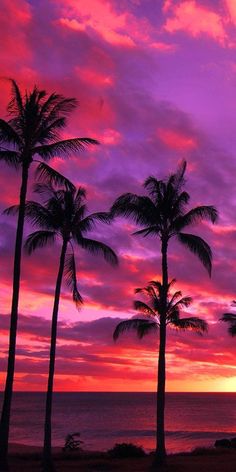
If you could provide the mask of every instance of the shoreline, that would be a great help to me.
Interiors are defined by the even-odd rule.
[[[148,454],[144,457],[138,458],[111,458],[106,452],[94,451],[85,451],[80,452],[76,451],[67,452],[63,452],[60,447],[53,447],[53,456],[57,472],[74,472],[78,471],[83,472],[97,471],[104,472],[148,472],[153,460],[153,454]],[[168,472],[200,472],[231,472],[235,472],[236,468],[236,449],[197,448],[191,452],[183,452],[167,455],[167,465],[161,470]],[[15,443],[9,444],[9,459],[10,471],[19,472],[40,472],[42,447],[38,446],[31,446]]]

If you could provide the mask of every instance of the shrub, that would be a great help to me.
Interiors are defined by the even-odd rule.
[[[119,444],[115,444],[115,446],[111,449],[108,452],[109,455],[114,458],[121,458],[140,457],[144,457],[146,454],[142,447],[134,445],[135,444],[129,443],[121,443]]]
[[[72,451],[76,450],[78,451],[82,451],[81,446],[81,444],[84,442],[77,438],[81,437],[79,432],[76,433],[68,434],[65,439],[65,444],[63,448],[64,453],[65,452],[68,451]]]

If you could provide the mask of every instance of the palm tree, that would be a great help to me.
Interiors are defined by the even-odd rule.
[[[76,269],[75,257],[73,243],[94,254],[99,253],[103,255],[106,261],[113,265],[117,265],[118,261],[117,256],[110,247],[99,241],[85,237],[86,233],[93,229],[96,221],[109,222],[108,214],[103,212],[86,215],[87,211],[87,207],[85,203],[86,191],[81,187],[77,190],[73,188],[66,190],[55,190],[51,185],[39,184],[36,187],[36,191],[46,197],[44,205],[33,201],[26,203],[26,218],[35,226],[41,228],[28,236],[25,245],[26,250],[30,254],[37,249],[56,242],[59,238],[61,242],[61,252],[56,284],[53,311],[52,316],[51,339],[50,358],[45,419],[44,439],[43,462],[43,472],[54,471],[52,460],[51,451],[51,421],[52,399],[56,348],[57,326],[59,303],[63,273],[64,273],[67,284],[71,288],[74,301],[78,308],[82,302],[82,298],[77,288]]]
[[[228,329],[229,334],[234,337],[235,335],[236,337],[236,314],[234,313],[225,313],[220,320],[228,323],[229,324]],[[233,306],[236,306],[236,301],[233,301]]]
[[[162,285],[160,315],[160,335],[158,369],[157,413],[158,412],[156,457],[156,463],[162,464],[166,458],[164,424],[165,400],[165,357],[167,304],[169,280],[168,279],[168,246],[171,239],[175,238],[197,256],[211,275],[212,261],[212,252],[207,242],[197,235],[184,232],[185,228],[204,219],[209,220],[214,223],[217,218],[217,210],[212,206],[198,206],[187,211],[186,210],[190,197],[188,193],[183,188],[185,181],[184,176],[187,162],[183,161],[175,173],[171,175],[165,180],[157,180],[155,177],[151,176],[144,182],[144,186],[150,195],[140,196],[135,194],[129,193],[124,194],[117,198],[111,209],[111,214],[113,217],[118,216],[130,217],[134,222],[143,228],[133,234],[137,235],[148,236],[153,236],[159,239],[161,244],[162,272]]]
[[[165,289],[160,281],[151,281],[146,287],[136,289],[134,293],[142,293],[149,302],[149,304],[139,300],[134,300],[134,308],[142,314],[142,318],[134,318],[120,322],[115,329],[113,336],[115,342],[124,331],[133,329],[137,331],[138,336],[141,340],[146,335],[153,332],[158,333],[160,330],[162,321],[163,305],[163,293]],[[173,294],[170,293],[170,289],[175,282],[174,278],[169,284],[168,282],[165,311],[165,330],[167,326],[169,326],[178,330],[189,330],[201,334],[207,330],[207,323],[203,320],[197,317],[190,317],[180,318],[180,310],[185,307],[188,307],[192,301],[191,297],[182,297],[181,291],[174,292]],[[156,441],[158,445],[160,440],[159,421],[159,413],[158,411],[157,426],[158,424]],[[165,369],[165,346],[163,352],[160,352],[160,343],[159,346],[159,363],[162,355],[164,364],[163,368]],[[158,377],[158,384],[161,380]]]
[[[21,186],[19,200],[19,210],[15,246],[11,314],[7,375],[6,380],[0,427],[0,471],[8,470],[7,460],[11,403],[13,386],[18,310],[20,283],[21,257],[25,209],[29,170],[33,162],[37,163],[36,171],[39,178],[70,186],[70,182],[44,162],[55,156],[65,156],[81,150],[88,144],[97,144],[97,141],[89,138],[79,138],[60,140],[60,131],[64,129],[67,123],[67,116],[77,106],[77,101],[73,98],[66,98],[59,94],[53,93],[49,95],[43,90],[39,90],[35,85],[32,91],[22,94],[16,82],[11,79],[12,89],[12,95],[8,107],[9,120],[0,119],[0,160],[4,161],[9,165],[21,170]]]

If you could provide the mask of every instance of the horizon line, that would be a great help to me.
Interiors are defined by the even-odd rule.
[[[124,393],[136,394],[134,393],[141,394],[156,394],[156,392],[154,391],[118,391],[120,390],[114,391],[95,391],[90,390],[88,391],[83,390],[81,391],[74,391],[76,390],[68,391],[70,390],[64,391],[59,390],[57,391],[52,392],[55,393],[59,393],[63,394],[70,393],[97,393],[95,394],[102,393],[111,393],[109,394],[116,393],[120,393],[120,394]],[[168,391],[165,393],[170,394],[236,394],[236,391]],[[39,393],[46,394],[46,390],[16,390],[12,393]],[[0,394],[4,394],[4,390],[0,390]]]

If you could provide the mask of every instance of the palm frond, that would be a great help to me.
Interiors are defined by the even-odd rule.
[[[96,223],[98,221],[106,224],[110,224],[112,222],[112,218],[110,212],[98,212],[90,214],[88,218],[92,220]]]
[[[110,213],[102,212],[94,213],[81,219],[81,211],[82,209],[85,213],[86,208],[86,204],[80,207],[80,211],[76,213],[75,222],[75,226],[78,221],[79,228],[82,233],[85,233],[95,228],[97,222],[99,221],[103,223],[110,224],[112,220]],[[75,228],[75,233],[76,231],[76,226]]]
[[[178,240],[189,249],[192,253],[196,255],[202,263],[208,272],[210,277],[211,275],[212,263],[212,254],[210,246],[200,237],[192,234],[180,233],[178,233],[177,236]]]
[[[23,101],[20,90],[15,80],[10,78],[8,79],[11,83],[12,89],[12,98],[8,105],[7,109],[10,114],[15,115],[22,115],[24,110]]]
[[[14,216],[18,213],[19,209],[19,205],[13,205],[7,208],[3,211],[3,214],[10,216]]]
[[[170,319],[171,324],[174,328],[182,330],[190,330],[195,332],[198,334],[202,335],[203,333],[207,331],[208,327],[207,322],[197,317],[187,317],[185,318],[178,318],[174,319],[174,318]]]
[[[66,127],[67,123],[66,118],[64,117],[59,117],[53,121],[48,125],[46,119],[46,124],[44,121],[42,124],[39,128],[37,134],[36,141],[42,145],[48,143],[48,141],[56,141],[60,139],[60,130]]]
[[[223,314],[222,318],[220,318],[220,321],[227,322],[229,324],[228,331],[231,336],[236,336],[236,314],[230,313],[227,313]]]
[[[145,226],[155,225],[156,221],[157,213],[155,206],[150,198],[145,196],[139,196],[135,194],[130,193],[126,193],[117,198],[113,204],[110,211],[112,217],[118,216],[131,217],[135,223],[140,225]]]
[[[56,222],[55,219],[49,210],[44,206],[37,202],[33,201],[27,201],[25,207],[25,219],[30,222],[33,226],[37,226],[45,230],[56,230],[57,228]]]
[[[76,267],[74,253],[71,253],[66,256],[64,271],[66,282],[70,289],[72,290],[73,300],[75,302],[77,309],[83,302],[83,301],[82,297],[79,292],[77,286]]]
[[[187,164],[186,160],[182,160],[179,165],[175,174],[173,174],[173,182],[175,189],[178,192],[184,184],[185,183],[184,176],[186,170]]]
[[[20,165],[21,161],[20,160],[20,154],[16,151],[11,150],[7,150],[3,149],[0,147],[0,162],[1,160],[5,161],[6,164],[17,169]]]
[[[157,180],[157,178],[153,176],[149,176],[145,181],[144,183],[144,187],[148,190],[149,194],[153,197],[155,197],[155,204],[159,203],[157,202],[161,200],[162,200],[165,189],[165,183],[161,180]]]
[[[192,209],[187,213],[183,215],[176,219],[174,226],[175,229],[180,230],[190,225],[198,222],[203,220],[208,220],[214,223],[217,221],[218,215],[216,208],[213,206],[199,206]]]
[[[162,287],[163,287],[160,281],[156,280],[151,280],[148,285],[149,286],[153,287],[158,293],[160,295],[162,291]],[[168,287],[169,289],[169,286]]]
[[[170,206],[171,208],[170,215],[170,219],[175,222],[179,218],[181,218],[182,213],[183,215],[184,210],[190,199],[190,195],[185,191],[180,192],[182,193],[175,193],[175,194],[172,199],[173,200]]]
[[[66,189],[70,189],[75,190],[75,187],[70,180],[65,177],[60,173],[42,161],[37,167],[35,174],[38,181],[44,183],[48,183],[51,185],[63,185]]]
[[[136,310],[144,314],[149,316],[154,317],[156,318],[156,314],[154,310],[149,306],[145,303],[141,301],[135,300],[134,302],[134,306],[135,310]]]
[[[190,306],[192,302],[192,297],[187,296],[185,297],[181,297],[181,292],[179,291],[174,294],[172,298],[168,303],[169,310],[176,309],[178,306],[178,309],[182,308],[182,307],[186,308]],[[182,298],[179,298],[180,297]]]
[[[141,235],[145,237],[149,236],[150,235],[155,235],[155,236],[159,234],[160,229],[158,225],[154,225],[156,226],[150,226],[141,230],[136,231],[131,234],[136,235]]]
[[[72,138],[74,139],[69,139],[46,145],[36,146],[33,151],[33,154],[37,154],[41,156],[46,161],[56,156],[60,156],[71,155],[79,151],[83,150],[86,146],[91,145],[95,145],[99,144],[97,140],[90,138]]]
[[[10,143],[14,145],[20,146],[22,145],[22,141],[19,135],[18,134],[10,124],[6,121],[2,119],[0,119],[0,142],[6,143]]]
[[[151,322],[141,319],[136,319],[134,318],[129,320],[125,320],[119,323],[116,327],[114,331],[113,336],[114,341],[116,341],[120,335],[126,331],[133,329],[137,331],[138,337],[141,338],[152,330],[156,330],[158,327],[156,323],[155,322]]]
[[[47,98],[42,106],[40,114],[40,118],[48,124],[59,118],[64,115],[66,115],[70,113],[77,107],[78,103],[75,98],[66,98],[61,95],[56,93],[52,93]]]
[[[76,241],[83,249],[87,250],[93,254],[102,254],[106,261],[110,263],[110,264],[114,266],[118,265],[118,260],[117,256],[113,250],[110,247],[103,243],[96,240],[95,240],[82,237],[81,238],[81,234],[77,235]]]
[[[26,251],[29,255],[37,249],[42,248],[49,244],[53,244],[55,242],[56,236],[56,232],[50,231],[37,231],[35,232],[30,234],[27,238],[25,242],[24,247]]]
[[[160,283],[157,281],[151,281],[146,287],[140,288],[135,289],[135,293],[141,293],[147,297],[150,301],[153,306],[153,308],[154,310],[159,309],[159,305],[160,304],[156,303],[161,296],[162,285],[157,285]]]

